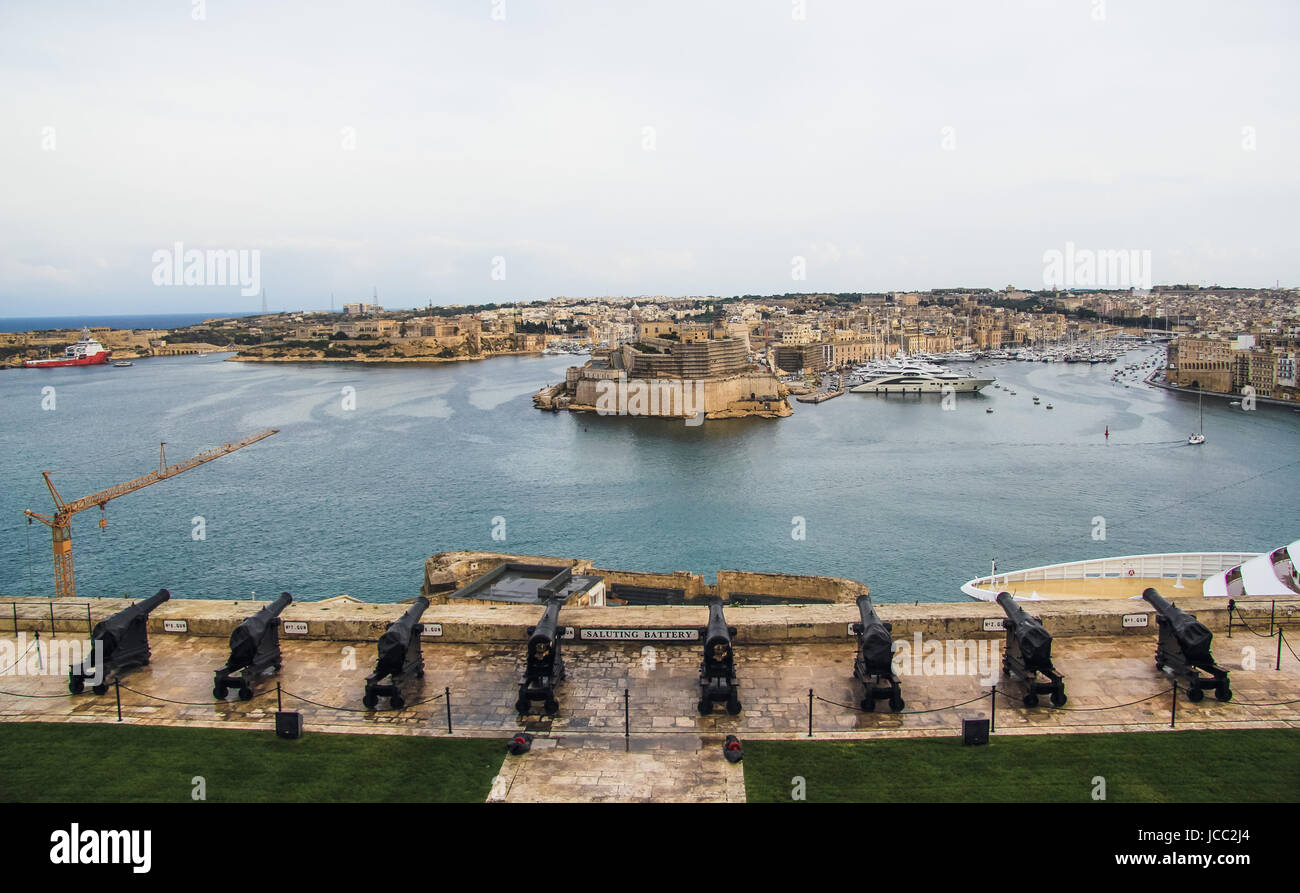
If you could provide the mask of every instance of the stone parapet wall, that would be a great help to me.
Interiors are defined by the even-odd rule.
[[[782,606],[727,606],[727,622],[737,628],[737,644],[823,643],[849,640],[848,626],[859,618],[854,604]],[[1156,638],[1154,610],[1143,601],[1110,599],[1022,603],[1055,636],[1132,636]],[[410,602],[376,604],[334,599],[320,602],[294,602],[280,615],[283,621],[305,621],[309,626],[306,634],[281,633],[284,641],[300,638],[351,642],[377,639],[389,622],[403,615]],[[1003,632],[984,630],[984,620],[1005,617],[997,605],[973,601],[908,605],[880,604],[875,608],[882,619],[893,624],[893,638],[962,639],[1002,638]],[[431,645],[439,642],[476,644],[524,642],[527,629],[541,618],[540,606],[499,605],[495,606],[437,604],[426,610],[421,622],[441,625],[443,635],[425,639]],[[149,618],[150,634],[228,637],[238,623],[266,605],[265,601],[174,599],[154,609]],[[574,628],[639,629],[703,627],[707,620],[707,607],[700,605],[637,607],[566,607],[560,614],[561,625]],[[88,634],[90,625],[129,605],[132,600],[115,598],[53,599],[55,628],[59,634]],[[0,601],[0,637],[13,635],[12,612],[18,613],[18,631],[50,633],[50,599],[17,598]],[[1216,634],[1215,648],[1227,646],[1227,604],[1223,599],[1182,598],[1178,606],[1192,612]],[[1272,601],[1238,600],[1239,615],[1258,631],[1267,632]],[[1300,642],[1300,599],[1277,600],[1276,619],[1294,641]],[[1255,645],[1266,661],[1275,645],[1250,634],[1236,618],[1232,643]],[[1148,627],[1124,627],[1124,615],[1147,615]],[[165,633],[165,620],[186,620],[187,633]],[[675,575],[656,575],[670,581]]]
[[[870,594],[867,585],[848,579],[805,575],[719,570],[717,574],[716,594],[725,601],[731,601],[731,593],[760,594],[799,599],[815,599],[829,602],[854,604],[861,595]]]

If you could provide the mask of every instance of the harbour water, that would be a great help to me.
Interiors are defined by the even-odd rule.
[[[25,521],[23,508],[49,513],[52,502],[39,472],[46,470],[69,500],[155,469],[160,440],[171,462],[270,426],[282,433],[227,457],[109,503],[103,532],[94,508],[73,519],[73,537],[79,595],[146,595],[164,586],[178,597],[265,598],[287,589],[299,600],[346,594],[374,602],[411,598],[419,589],[424,557],[441,550],[472,549],[591,558],[600,567],[712,574],[720,568],[846,576],[868,583],[879,602],[963,600],[958,586],[997,563],[1003,569],[1136,552],[1269,549],[1299,536],[1300,415],[1287,408],[1234,409],[1217,399],[1204,403],[1205,445],[1185,445],[1199,421],[1196,399],[1110,378],[1116,366],[1006,363],[980,366],[1018,394],[990,387],[944,411],[940,396],[892,397],[852,394],[818,405],[799,404],[788,420],[709,421],[703,425],[535,411],[530,396],[541,384],[559,382],[573,357],[531,357],[424,366],[242,364],[210,356],[139,360],[130,370],[105,367],[0,372],[0,581],[0,595],[48,595],[52,589],[49,530]],[[1149,347],[1117,365],[1154,355]]]
[[[183,313],[163,314],[114,314],[92,313],[62,316],[20,317],[0,317],[0,333],[16,333],[55,330],[76,330],[85,327],[96,327],[105,326],[116,329],[170,329],[199,324],[207,319],[253,315],[250,311],[232,312]]]

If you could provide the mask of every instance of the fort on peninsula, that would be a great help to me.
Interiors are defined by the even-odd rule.
[[[659,320],[637,322],[635,343],[595,349],[586,365],[568,368],[564,383],[544,387],[534,395],[534,405],[541,410],[585,412],[610,415],[685,419],[688,424],[709,420],[747,417],[780,418],[793,414],[787,399],[790,392],[772,371],[750,363],[747,333],[736,334],[705,324]]]

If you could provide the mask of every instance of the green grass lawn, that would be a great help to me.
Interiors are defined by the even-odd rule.
[[[0,802],[190,802],[194,776],[204,777],[208,802],[483,802],[505,754],[504,739],[443,739],[400,735],[307,733],[299,740],[278,739],[272,731],[96,724],[0,723]]]
[[[1160,733],[1079,734],[992,737],[989,746],[962,747],[960,738],[896,739],[865,741],[745,741],[745,786],[749,802],[791,802],[795,776],[804,777],[808,802],[1086,802],[1092,799],[1094,776],[1104,776],[1108,802],[1300,802],[1300,730],[1213,730]]]

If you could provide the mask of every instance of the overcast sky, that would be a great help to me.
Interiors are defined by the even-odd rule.
[[[1080,249],[1151,251],[1154,281],[1299,286],[1300,3],[1186,0],[976,0],[887,2],[806,0],[803,20],[793,0],[355,2],[3,2],[0,20],[0,316],[259,309],[238,287],[157,287],[153,253],[168,248],[256,250],[271,309],[320,309],[377,294],[384,306],[522,300],[567,295],[694,295],[1043,285],[1044,251]],[[806,259],[806,280],[792,280],[792,258]]]

